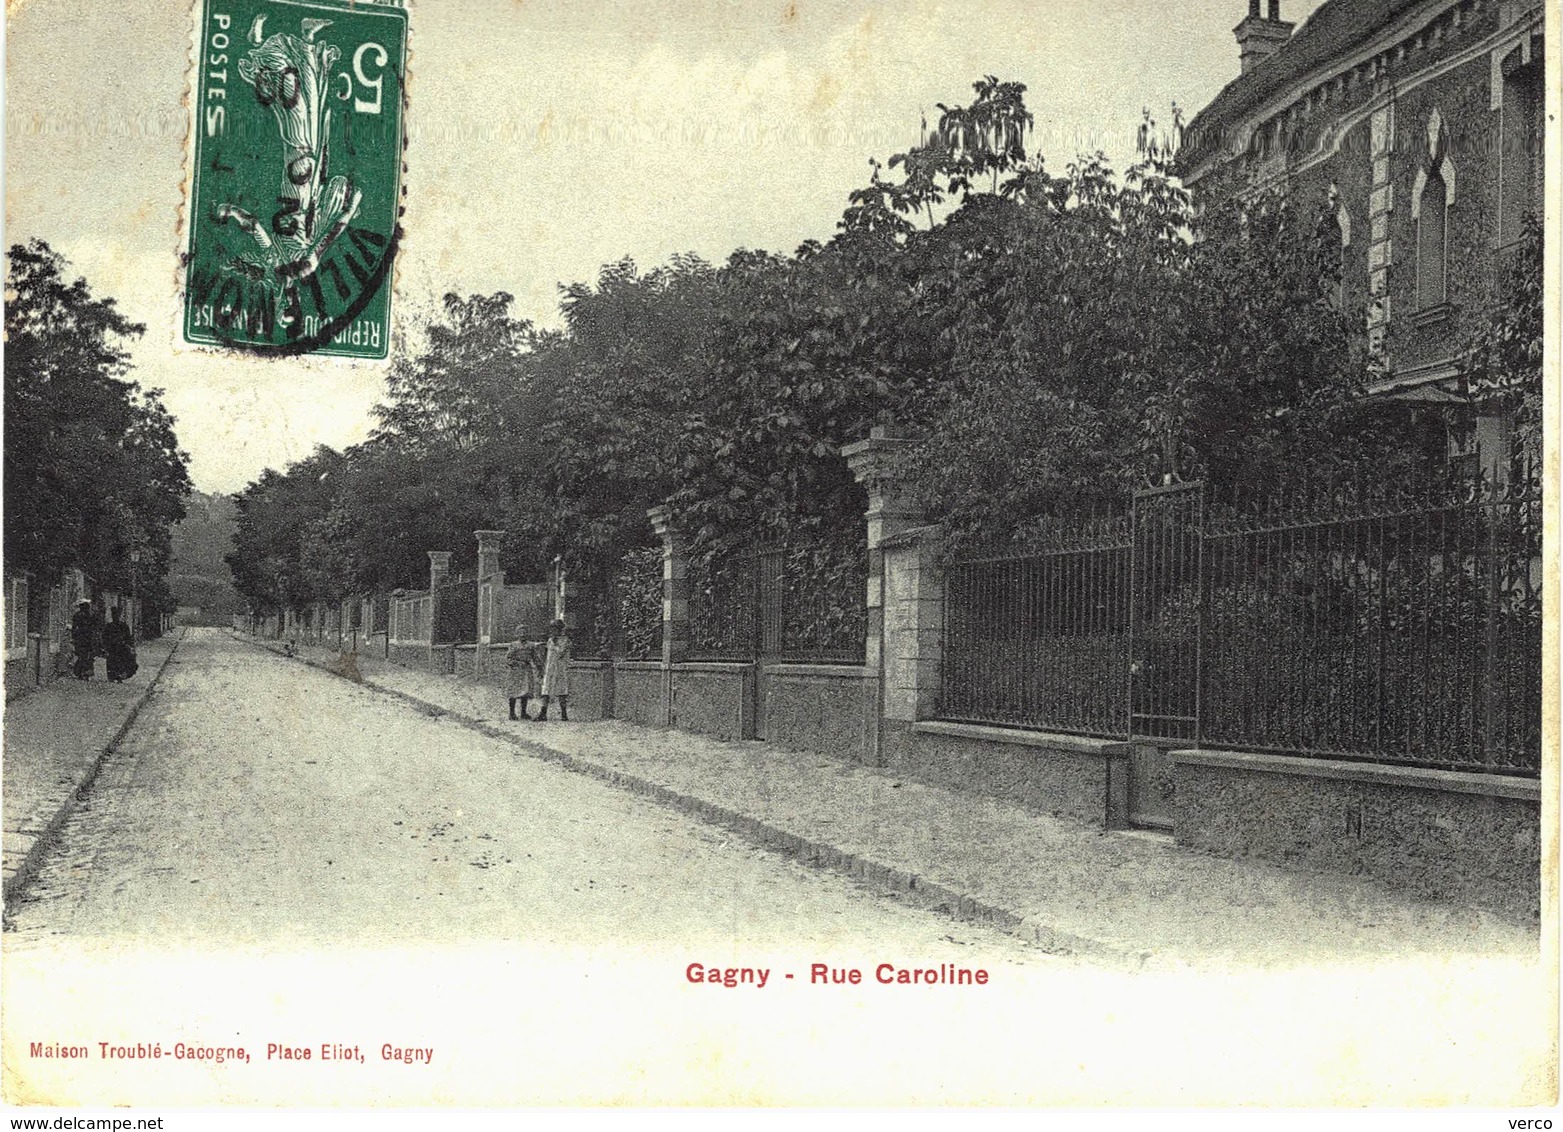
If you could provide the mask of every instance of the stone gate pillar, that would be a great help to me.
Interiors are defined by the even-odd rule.
[[[672,523],[670,511],[665,505],[647,510],[654,533],[662,540],[663,556],[663,610],[662,661],[669,665],[683,661],[687,653],[689,608],[688,593],[687,556],[677,532]]]
[[[453,555],[452,551],[426,551],[430,564],[428,638],[426,667],[431,670],[443,672],[446,666],[442,663],[436,664],[435,640],[438,635],[436,628],[438,624],[440,605],[438,588],[447,581],[450,571],[450,562]]]
[[[401,604],[405,597],[407,591],[403,588],[398,588],[391,591],[387,614],[387,657],[391,643],[398,643],[403,639],[404,631],[400,618]]]
[[[475,665],[475,673],[480,676],[488,673],[491,643],[496,633],[506,638],[509,627],[499,625],[497,607],[502,601],[502,592],[505,582],[504,575],[499,566],[500,544],[506,532],[499,530],[480,530],[473,532],[477,542],[477,570],[478,590]]]
[[[477,558],[477,578],[481,581],[502,573],[499,566],[500,544],[506,532],[502,530],[478,530],[473,533],[478,543]]]
[[[447,551],[426,551],[430,564],[430,589],[431,593],[448,579],[453,552]]]
[[[561,556],[557,556],[554,561],[553,587],[554,593],[554,617],[566,621],[566,634],[575,637],[578,629],[578,613],[583,597],[583,592],[571,568]]]
[[[880,717],[874,753],[876,764],[894,766],[909,740],[913,723],[936,715],[942,655],[943,581],[939,561],[939,528],[929,525],[896,473],[896,462],[915,441],[894,436],[887,428],[875,427],[868,439],[843,447],[842,452],[858,481],[867,489],[866,531],[868,558],[866,665],[880,674]]]
[[[662,542],[663,557],[662,648],[661,660],[663,667],[661,723],[668,726],[672,718],[673,665],[681,663],[687,656],[689,614],[687,556],[678,532],[672,521],[670,509],[666,505],[648,509],[648,517],[654,532]]]

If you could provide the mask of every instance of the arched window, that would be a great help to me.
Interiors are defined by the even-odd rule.
[[[1539,211],[1544,198],[1544,169],[1542,140],[1545,132],[1544,89],[1541,58],[1529,59],[1529,52],[1517,46],[1503,62],[1501,136],[1499,164],[1501,215],[1500,226],[1502,244],[1512,243],[1522,237],[1526,216]]]
[[[1320,216],[1316,231],[1321,272],[1321,283],[1334,309],[1341,310],[1344,306],[1344,286],[1346,251],[1351,242],[1351,217],[1340,197],[1338,187],[1331,182],[1325,204]]]
[[[1424,309],[1441,305],[1446,299],[1447,265],[1446,261],[1448,196],[1447,185],[1437,169],[1430,172],[1423,186],[1419,204],[1417,224],[1417,287],[1418,307]]]
[[[1447,262],[1449,211],[1455,196],[1455,168],[1447,153],[1447,141],[1443,120],[1436,108],[1429,116],[1427,131],[1427,149],[1422,168],[1418,173],[1412,191],[1411,214],[1416,224],[1416,288],[1417,308],[1425,310],[1441,306],[1447,299]]]

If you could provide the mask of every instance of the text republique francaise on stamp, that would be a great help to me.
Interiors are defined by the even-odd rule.
[[[401,5],[335,0],[202,0],[192,99],[194,117],[187,204],[182,335],[184,342],[276,354],[304,353],[376,359],[388,356],[393,262],[399,236],[408,15]]]

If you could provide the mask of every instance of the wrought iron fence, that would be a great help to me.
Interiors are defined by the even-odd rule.
[[[430,615],[433,599],[428,593],[419,592],[405,595],[399,599],[393,596],[389,603],[389,634],[392,642],[414,644],[431,642],[431,630]]]
[[[566,564],[566,573],[572,584],[567,597],[565,614],[572,644],[572,655],[579,659],[602,660],[613,656],[617,620],[613,597],[613,573],[601,563],[593,561],[585,563],[571,562]]]
[[[658,659],[662,653],[663,593],[663,554],[660,546],[632,550],[624,555],[615,574],[612,592],[615,611],[623,636],[625,658],[633,660]]]
[[[617,629],[617,618],[613,600],[613,570],[599,559],[565,560],[561,565],[567,584],[564,599],[564,617],[567,623],[573,657],[584,660],[603,660],[613,655]],[[560,573],[556,570],[552,579],[541,589],[549,603],[538,640],[547,636],[549,624],[554,616],[554,601],[558,598]]]
[[[861,664],[865,662],[867,556],[861,538],[841,537],[768,545],[691,561],[689,573],[689,654],[691,659],[747,661],[759,657],[802,662]]]
[[[440,585],[436,591],[434,634],[430,644],[437,645],[472,643],[476,641],[478,621],[479,583],[475,578]]]
[[[1201,484],[1180,484],[1136,493],[1131,509],[1129,704],[1129,733],[1141,737],[1187,741],[1199,739],[1202,584],[1205,491]]]
[[[1539,771],[1541,683],[1541,496],[1539,480],[1529,469],[1512,469],[1505,478],[1390,490],[1342,487],[1246,507],[1208,499],[1200,484],[1138,494],[1127,517],[1108,524],[1060,524],[1052,545],[1034,552],[957,561],[946,574],[945,717],[1120,738],[1142,738],[1281,753],[1531,775]]]
[[[694,660],[749,661],[755,656],[757,649],[758,561],[755,552],[747,551],[734,554],[699,556],[691,560],[688,568],[689,624],[689,657]]]
[[[567,564],[566,620],[570,622],[570,648],[580,660],[603,660],[618,655],[626,660],[655,660],[663,655],[663,550],[659,547],[634,547],[614,564],[591,561]]]
[[[949,718],[1038,727],[1092,736],[1111,737],[1127,733],[1131,548],[1128,516],[1120,514],[1059,521],[1024,554],[976,556],[954,564],[947,570],[943,706]]]
[[[490,642],[501,642],[513,640],[541,640],[546,638],[554,615],[554,587],[548,582],[497,585],[491,582],[486,585],[491,605],[490,612]]]
[[[45,606],[39,610],[41,618],[41,628],[34,630],[44,638],[43,649],[58,652],[69,632],[71,603],[68,588],[64,585],[51,586],[44,602],[41,592],[31,603],[35,606]]]
[[[661,657],[663,608],[663,555],[660,547],[646,547],[629,550],[616,563],[586,562],[567,565],[566,575],[570,585],[566,617],[571,622],[572,654],[581,659],[606,659],[618,654],[629,660],[649,660]]]
[[[866,544],[855,530],[849,538],[794,543],[769,552],[776,564],[768,569],[762,560],[762,577],[779,575],[779,585],[773,585],[766,591],[779,597],[779,617],[780,655],[789,660],[861,664],[865,663],[867,563]]]

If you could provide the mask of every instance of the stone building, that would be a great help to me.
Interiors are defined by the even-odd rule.
[[[1235,27],[1241,72],[1190,122],[1178,160],[1185,181],[1197,195],[1282,189],[1341,243],[1342,302],[1365,309],[1367,343],[1379,366],[1373,392],[1405,401],[1446,405],[1450,456],[1507,451],[1508,422],[1471,405],[1458,360],[1461,343],[1496,301],[1504,266],[1513,256],[1527,217],[1543,210],[1543,9],[1539,0],[1327,0],[1301,28],[1281,18],[1279,0],[1250,0],[1248,15]]]

